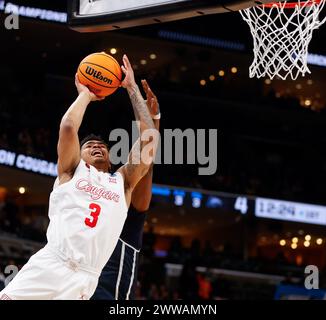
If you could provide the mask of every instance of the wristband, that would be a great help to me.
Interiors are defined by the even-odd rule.
[[[153,120],[159,120],[161,118],[161,114],[159,111],[159,113],[153,116],[152,117]]]

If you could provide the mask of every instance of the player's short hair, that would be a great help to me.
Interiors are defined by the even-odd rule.
[[[106,146],[109,152],[109,147],[108,145],[103,138],[99,135],[93,134],[94,133],[90,134],[83,138],[80,143],[80,147],[81,149],[83,145],[89,141],[97,141],[105,145],[106,145]]]

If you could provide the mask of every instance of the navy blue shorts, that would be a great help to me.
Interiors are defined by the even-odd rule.
[[[98,286],[91,300],[133,300],[135,297],[135,293],[137,282],[137,271],[139,251],[120,239],[119,240],[116,247],[112,255],[103,270],[100,277]]]

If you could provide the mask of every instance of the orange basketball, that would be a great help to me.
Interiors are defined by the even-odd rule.
[[[87,86],[93,93],[100,97],[104,97],[113,94],[117,90],[121,83],[122,77],[122,72],[119,63],[111,56],[103,52],[98,53],[94,53],[89,55],[81,61],[77,72],[79,81],[83,84]]]

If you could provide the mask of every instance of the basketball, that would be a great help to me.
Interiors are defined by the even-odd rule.
[[[119,64],[116,59],[109,55],[103,52],[91,54],[84,58],[79,65],[77,73],[79,81],[83,84],[88,87],[90,91],[100,97],[104,97],[113,94],[117,90],[121,83],[122,76],[122,72]]]

